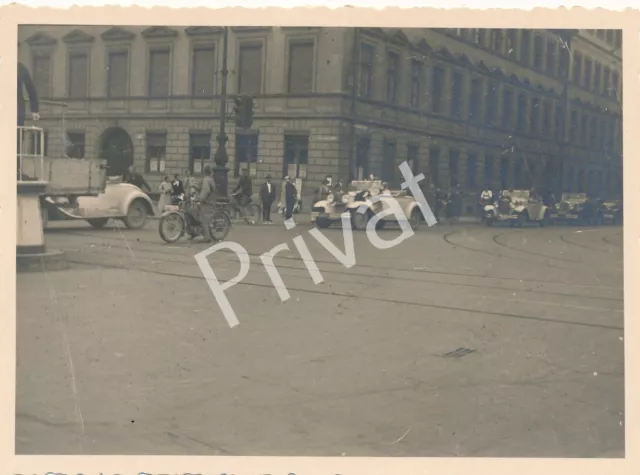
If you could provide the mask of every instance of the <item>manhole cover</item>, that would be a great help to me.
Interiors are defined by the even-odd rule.
[[[443,357],[452,358],[460,358],[472,353],[473,353],[477,350],[465,348],[460,348],[443,355]]]

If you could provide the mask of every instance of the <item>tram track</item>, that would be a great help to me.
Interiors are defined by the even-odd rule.
[[[385,267],[384,270],[390,272],[403,272],[415,277],[394,276],[379,274],[381,267],[362,264],[358,264],[357,268],[375,270],[376,274],[353,271],[321,269],[321,272],[334,275],[343,275],[350,278],[357,277],[373,277],[388,280],[395,280],[413,282],[419,281],[427,284],[446,285],[511,292],[515,291],[555,296],[581,298],[595,300],[622,301],[621,298],[576,294],[572,292],[561,292],[538,289],[526,289],[475,283],[454,282],[424,278],[424,274],[476,279],[488,279],[513,283],[515,281],[527,285],[543,284],[548,285],[560,285],[571,288],[591,288],[613,290],[621,290],[621,287],[612,287],[594,285],[574,284],[556,281],[543,281],[531,279],[519,279],[500,277],[490,277],[486,275],[478,274],[408,269],[396,267]],[[171,264],[185,264],[184,260],[168,258],[163,251],[137,248],[133,249],[127,244],[122,244],[122,237],[100,237],[100,239],[114,242],[108,246],[113,247],[131,252],[135,258],[135,253],[151,254],[156,256],[148,258],[153,262],[159,262]],[[303,260],[299,255],[295,257],[280,255],[276,259],[295,261],[304,264]],[[279,263],[277,269],[305,270],[305,267],[291,266]],[[336,261],[314,259],[316,264],[337,265]],[[82,233],[70,232],[71,235],[96,238],[95,235]],[[261,254],[248,252],[250,258],[259,258]],[[236,255],[230,251],[219,251],[231,257]],[[158,243],[154,241],[136,239],[136,242]],[[182,256],[190,258],[194,255],[189,253],[178,253]],[[236,262],[236,260],[229,258],[227,262]],[[185,249],[192,249],[191,245]]]
[[[288,286],[289,290],[303,293],[352,299],[364,298],[369,301],[373,301],[381,303],[448,311],[456,311],[476,315],[482,315],[525,320],[541,323],[549,323],[617,331],[624,331],[622,326],[557,319],[545,317],[516,314],[507,312],[498,312],[446,305],[431,304],[409,300],[400,300],[375,296],[359,297],[350,293],[333,291],[329,292],[319,290]],[[145,269],[133,269],[129,267],[103,263],[90,263],[80,260],[68,259],[70,262],[81,265],[121,270],[135,270],[139,272],[179,278],[184,278],[196,280],[205,280],[205,276],[173,272]],[[238,284],[272,290],[273,285],[254,282],[243,281]],[[227,281],[220,279],[220,284]]]

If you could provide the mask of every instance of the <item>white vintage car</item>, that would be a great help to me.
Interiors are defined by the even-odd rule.
[[[63,220],[85,220],[92,226],[96,228],[103,228],[110,219],[122,220],[128,229],[138,229],[144,226],[149,216],[154,216],[155,212],[153,203],[149,196],[136,186],[131,184],[123,183],[119,178],[109,178],[104,192],[96,196],[81,196],[71,200],[59,197],[47,197],[42,200],[43,223],[46,228],[48,221]]]
[[[529,190],[503,190],[500,195],[497,201],[484,207],[484,219],[487,226],[491,226],[497,222],[507,222],[512,226],[522,227],[529,222],[535,222],[542,226],[549,224],[550,220],[550,211],[542,200],[532,198]]]
[[[623,208],[621,200],[606,200],[602,202],[601,206],[603,214],[603,222],[608,224],[621,225],[623,221]]]
[[[348,191],[343,194],[329,194],[326,200],[317,201],[313,206],[311,213],[311,222],[320,228],[327,228],[332,224],[341,222],[341,215],[347,212],[351,212],[351,223],[354,230],[365,230],[370,218],[389,206],[383,200],[373,203],[367,199],[381,193],[393,197],[400,205],[411,226],[415,231],[424,219],[418,203],[404,191],[383,191],[383,183],[379,180],[372,181],[352,181]],[[390,214],[381,218],[376,227],[381,230],[387,223],[396,223],[394,214]],[[365,204],[368,208],[367,213],[360,213],[356,210]]]

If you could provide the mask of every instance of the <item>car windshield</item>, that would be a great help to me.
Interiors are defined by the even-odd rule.
[[[503,190],[503,197],[510,198],[512,202],[520,201],[528,201],[531,193],[527,190]]]
[[[381,180],[376,180],[372,181],[352,181],[349,186],[349,192],[357,192],[366,190],[375,193],[379,191],[381,187]]]

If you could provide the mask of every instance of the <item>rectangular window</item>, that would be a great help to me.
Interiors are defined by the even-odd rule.
[[[598,135],[597,120],[594,116],[590,120],[589,129],[590,127],[589,134],[589,146],[594,147],[597,145],[598,141]]]
[[[450,186],[453,187],[457,186],[459,183],[459,153],[457,150],[451,149],[449,151],[449,170]]]
[[[211,158],[211,134],[207,133],[191,133],[189,139],[189,170],[191,173],[198,174],[202,173],[205,165],[210,164]]]
[[[542,119],[542,131],[544,136],[547,137],[551,135],[551,104],[545,101],[543,104]]]
[[[544,65],[544,39],[540,36],[536,36],[534,40],[534,68],[538,70],[542,70]]]
[[[128,52],[124,51],[117,52],[108,52],[107,96],[111,98],[122,98],[128,96],[129,70],[128,66],[129,58]]]
[[[498,108],[497,84],[492,82],[491,81],[488,85],[486,97],[485,120],[486,124],[494,124],[496,120],[497,116]]]
[[[521,132],[526,132],[527,116],[527,97],[523,94],[519,94],[518,98],[517,111],[517,118],[516,129]]]
[[[552,129],[552,136],[553,134],[553,130],[557,131],[557,136],[564,140],[566,132],[566,125],[563,106],[559,103],[555,103],[555,114],[554,121]]]
[[[51,88],[52,84],[51,77],[51,72],[52,64],[51,55],[47,54],[39,54],[33,57],[33,81],[39,97],[44,98],[51,97],[52,93]]]
[[[423,66],[422,62],[413,60],[411,64],[411,92],[410,103],[411,107],[416,109],[420,108],[421,102],[421,97]]]
[[[546,72],[551,75],[555,76],[557,71],[557,67],[556,63],[557,59],[556,53],[557,49],[557,45],[555,41],[547,41],[546,68]]]
[[[306,135],[285,135],[284,140],[283,177],[288,175],[292,178],[306,178],[307,174],[309,143],[309,137]]]
[[[416,175],[419,173],[419,154],[418,156],[419,146],[413,143],[412,144],[408,144],[407,149],[407,162],[411,169],[413,174]]]
[[[604,68],[603,81],[603,92],[606,96],[610,95],[611,91],[611,70],[607,67]]]
[[[462,118],[463,112],[463,101],[464,97],[463,90],[464,90],[463,77],[460,72],[454,71],[452,77],[452,84],[451,107],[451,115],[456,118]]]
[[[166,147],[167,137],[166,133],[147,133],[146,138],[146,172],[153,173],[161,173],[166,171]]]
[[[502,157],[500,161],[500,188],[503,190],[508,189],[509,161],[508,157]]]
[[[580,140],[582,144],[588,144],[588,133],[589,119],[587,114],[583,114],[581,120],[581,135]]]
[[[429,152],[429,177],[430,183],[436,187],[440,187],[439,174],[439,169],[440,149],[437,147],[430,147]]]
[[[475,190],[477,183],[477,155],[474,153],[469,153],[467,159],[467,188],[471,190]]]
[[[240,173],[240,169],[249,169],[251,165],[257,163],[258,157],[258,134],[236,134],[235,162],[234,173],[234,177],[238,177]]]
[[[169,48],[151,50],[149,54],[149,65],[148,88],[148,93],[150,97],[157,97],[162,98],[170,96],[171,68],[170,62],[171,56]]]
[[[523,164],[522,159],[516,159],[514,165],[514,180],[515,188],[518,189],[522,189],[524,185],[523,182]]]
[[[67,132],[67,156],[70,158],[74,158],[79,159],[84,158],[85,154],[85,132]]]
[[[432,93],[432,111],[435,113],[443,113],[443,103],[442,99],[444,88],[444,76],[445,74],[443,69],[439,67],[434,67],[433,70]]]
[[[470,100],[469,107],[469,112],[470,120],[474,121],[478,121],[481,116],[482,85],[482,80],[478,79],[473,79],[471,82]]]
[[[521,35],[521,50],[520,61],[527,66],[531,65],[530,64],[530,59],[531,37],[531,30],[522,30]]]
[[[598,62],[595,63],[594,76],[593,82],[594,88],[594,92],[597,94],[601,93],[601,83],[602,69],[602,65]]]
[[[579,52],[574,52],[573,69],[573,82],[577,85],[581,85],[582,81],[582,58]]]
[[[311,93],[313,89],[314,59],[314,42],[292,42],[289,46],[288,90],[289,93]]]
[[[591,60],[586,58],[584,66],[584,86],[585,88],[590,90],[592,86],[593,64]]]
[[[578,138],[579,128],[579,119],[578,112],[574,110],[571,113],[570,136],[569,138],[570,142],[574,143],[576,142]]]
[[[569,72],[570,60],[571,55],[564,41],[560,46],[559,63],[559,77],[566,78]]]
[[[86,98],[88,94],[88,55],[84,53],[76,53],[69,56],[68,73],[68,97],[73,98]]]
[[[514,29],[507,29],[507,47],[506,45],[507,52],[507,57],[515,59],[517,57],[518,47],[517,43],[518,39],[518,31],[520,30]]]
[[[490,187],[493,185],[493,177],[494,157],[485,154],[484,165],[484,182],[485,186]]]
[[[367,44],[362,44],[361,47],[360,70],[359,79],[359,95],[369,99],[373,97],[373,71],[375,56],[375,50],[374,46]]]
[[[609,44],[613,45],[614,41],[614,30],[607,30],[606,33],[606,40]]]
[[[532,135],[538,134],[540,130],[540,98],[532,98],[531,105],[531,126],[530,130]]]
[[[396,142],[392,140],[385,140],[383,144],[383,151],[381,177],[382,181],[390,183],[394,182],[395,176],[395,170]]]
[[[620,100],[621,98],[620,90],[619,77],[619,73],[614,71],[612,74],[612,90],[611,97],[616,98],[614,99]]]
[[[387,52],[387,87],[386,96],[387,102],[391,103],[395,103],[397,100],[398,78],[399,72],[399,54],[392,52]]]
[[[242,45],[239,50],[239,65],[238,90],[240,94],[251,94],[256,95],[262,93],[262,71],[263,67],[262,52],[263,50],[261,45]]]
[[[513,99],[514,95],[513,90],[504,87],[502,97],[503,95],[502,106],[501,127],[506,129],[511,128],[512,124],[511,122],[513,117]]]
[[[503,54],[503,35],[501,29],[491,29],[491,46],[493,50],[499,54]]]
[[[213,45],[208,46],[202,46],[194,47],[192,51],[191,66],[192,70],[191,75],[191,94],[194,96],[214,96],[214,81],[216,68],[215,49]]]
[[[371,141],[369,137],[362,137],[358,139],[356,147],[356,175],[355,179],[362,180],[369,176],[370,172],[369,158]]]

